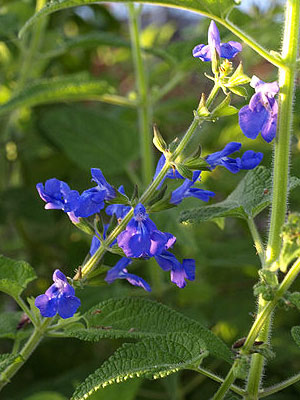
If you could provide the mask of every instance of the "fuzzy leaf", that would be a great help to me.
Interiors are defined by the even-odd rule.
[[[41,125],[42,129],[51,140],[76,164],[85,170],[89,171],[92,167],[101,169],[105,175],[112,175],[123,171],[126,164],[136,158],[138,150],[138,144],[135,126],[125,121],[121,123],[118,118],[90,109],[79,107],[73,105],[56,107],[46,111],[41,120]]]
[[[177,371],[188,368],[194,365],[199,365],[203,357],[208,354],[195,336],[189,334],[177,333],[173,333],[165,336],[158,337],[154,340],[150,338],[135,344],[125,344],[120,348],[98,369],[85,380],[76,390],[71,400],[81,400],[86,399],[94,392],[101,388],[114,383],[118,383],[131,378],[140,377],[144,377],[152,379],[162,378]]]
[[[211,220],[215,218],[226,217],[236,217],[246,219],[250,217],[253,218],[271,204],[271,191],[272,185],[271,172],[263,166],[259,166],[253,170],[249,171],[236,188],[224,201],[216,204],[183,211],[180,216],[180,222],[185,223],[197,223]],[[289,186],[290,190],[300,185],[300,180],[297,178],[291,178]]]
[[[26,87],[5,103],[0,106],[0,115],[10,112],[15,109],[24,106],[30,107],[41,104],[45,104],[68,101],[90,100],[99,101],[115,104],[131,106],[135,104],[128,99],[115,95],[115,89],[106,82],[90,78],[87,74],[81,74],[79,75],[58,77],[50,79],[45,79],[39,80]]]
[[[4,292],[14,297],[19,296],[22,292],[32,280],[36,279],[36,275],[33,269],[29,264],[24,261],[18,261],[10,259],[0,255],[0,291]]]
[[[144,0],[143,3],[158,4],[162,6],[180,8],[199,13],[211,18],[225,18],[234,7],[235,5],[240,4],[240,0],[164,0]],[[80,6],[93,4],[102,2],[99,0],[53,0],[45,5],[39,12],[35,14],[28,20],[19,33],[19,37],[22,37],[26,30],[34,24],[39,19],[57,11],[72,7],[76,7]],[[119,0],[116,2],[127,3],[129,0]]]
[[[23,337],[21,338],[26,337],[30,334],[32,330],[27,328],[25,329],[17,330],[18,323],[19,323],[23,314],[22,312],[2,312],[4,313],[0,313],[0,338],[3,339],[15,339],[18,335],[18,338]]]
[[[232,353],[223,342],[208,329],[196,321],[186,317],[162,304],[143,299],[137,299],[125,298],[123,299],[112,299],[101,302],[83,315],[88,324],[88,328],[75,330],[67,333],[69,336],[76,337],[82,340],[91,341],[97,341],[103,338],[122,338],[143,339],[151,337],[155,338],[159,336],[164,336],[171,332],[188,333],[193,335],[202,341],[208,351],[214,356],[231,362]]]
[[[17,361],[17,362],[21,362],[22,360],[20,356],[15,354],[3,353],[5,354],[0,354],[0,373],[2,373],[8,366]]]

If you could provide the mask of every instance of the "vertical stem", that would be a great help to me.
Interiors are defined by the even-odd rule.
[[[142,168],[143,184],[146,185],[152,180],[154,168],[152,145],[152,133],[150,129],[152,124],[152,115],[150,98],[150,94],[148,89],[145,68],[142,57],[140,37],[140,24],[139,11],[133,3],[128,4],[131,42],[136,79],[136,86],[138,93],[139,100],[138,109],[139,128]]]
[[[300,16],[300,5],[299,0],[287,0],[286,5],[285,22],[282,53],[282,58],[286,67],[279,68],[279,84],[280,88],[279,101],[278,126],[275,144],[273,180],[273,191],[271,219],[269,235],[266,253],[266,267],[271,265],[278,258],[281,246],[280,232],[284,223],[287,209],[289,166],[290,138],[292,119],[292,109],[296,71],[296,63],[298,48],[299,22]],[[253,400],[257,399],[264,365],[264,359],[259,353],[252,356],[247,388],[249,395],[249,399]],[[269,337],[269,333],[272,315],[270,314],[263,326],[258,339],[267,342]],[[258,313],[265,307],[266,303],[260,295]]]
[[[264,247],[260,236],[256,226],[253,218],[248,218],[247,223],[252,236],[257,253],[260,258],[262,266],[263,264],[264,266]]]

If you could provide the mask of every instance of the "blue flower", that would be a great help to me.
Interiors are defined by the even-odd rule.
[[[232,59],[236,54],[242,51],[242,46],[239,42],[231,41],[225,43],[221,43],[219,31],[214,21],[211,21],[208,32],[208,45],[201,44],[196,46],[193,50],[193,55],[195,58],[199,58],[203,61],[212,61],[212,55],[215,50],[220,57],[228,59]]]
[[[117,238],[118,246],[123,249],[124,252],[127,257],[132,257],[136,258],[141,257],[151,257],[157,255],[174,244],[176,239],[172,234],[159,231],[153,221],[149,218],[144,206],[140,203],[134,208],[134,216],[129,222],[126,228]]]
[[[107,206],[106,211],[105,209],[106,214],[111,216],[114,215],[115,215],[118,220],[124,218],[131,208],[130,206],[127,206],[123,204],[114,204]],[[121,185],[118,189],[118,190],[121,194],[125,195],[125,193],[123,185]]]
[[[183,259],[182,265],[173,254],[167,251],[163,251],[160,255],[154,257],[157,262],[164,271],[171,271],[171,281],[176,284],[180,288],[184,288],[186,285],[185,278],[191,281],[195,280],[195,259]]]
[[[40,312],[43,317],[54,317],[57,313],[64,319],[69,318],[73,316],[81,304],[80,299],[75,296],[75,291],[73,287],[68,283],[66,277],[60,270],[56,269],[53,274],[53,279],[54,283],[50,287],[43,295],[39,295],[35,300],[35,306],[39,308]]]
[[[264,155],[261,152],[247,151],[243,154],[242,158],[235,158],[237,159],[230,158],[227,156],[241,149],[241,143],[234,142],[230,142],[225,146],[223,150],[213,153],[205,158],[210,165],[212,170],[219,165],[223,166],[233,173],[237,173],[242,169],[252,169],[256,167],[261,161]]]
[[[104,176],[100,169],[94,168],[91,169],[92,181],[93,181],[97,183],[97,190],[104,191],[105,191],[105,195],[104,199],[108,201],[116,197],[115,189],[108,183],[104,177]]]
[[[166,174],[163,179],[160,183],[157,188],[157,190],[161,188],[162,185],[166,178],[175,179],[184,179],[183,177],[177,170],[170,168]],[[162,154],[157,164],[153,180],[155,180],[157,176],[163,167],[166,161],[166,159],[164,155]]]
[[[134,274],[128,273],[126,267],[132,262],[129,258],[123,257],[117,263],[114,267],[109,270],[105,279],[106,282],[110,284],[111,283],[117,279],[125,279],[130,283],[135,286],[137,286],[141,287],[145,290],[150,292],[151,291],[151,287],[150,286],[145,280],[138,276]]]
[[[195,172],[197,173],[194,172],[193,176],[193,180],[185,179],[182,185],[172,192],[170,203],[174,204],[176,205],[181,203],[184,198],[190,197],[194,197],[206,202],[209,201],[210,197],[215,196],[215,193],[211,191],[204,190],[196,187],[192,187],[196,180],[198,180],[198,179],[200,175],[200,171]]]
[[[78,206],[80,197],[78,192],[75,190],[71,190],[68,184],[55,178],[53,178],[46,181],[45,186],[41,183],[38,183],[36,186],[38,192],[41,198],[46,202],[45,209],[60,209],[66,212],[70,212],[75,210]]]
[[[255,76],[253,76],[250,85],[254,88],[256,93],[253,95],[248,105],[244,106],[239,112],[239,124],[244,135],[251,139],[255,139],[260,132],[264,140],[269,143],[273,140],[276,135],[277,122],[278,106],[277,102],[274,97],[278,93],[279,89],[278,83],[276,81],[271,83],[265,83]]]

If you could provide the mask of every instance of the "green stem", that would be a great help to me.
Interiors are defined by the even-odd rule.
[[[44,335],[47,328],[53,319],[47,317],[40,326],[35,328],[32,334],[28,340],[23,347],[19,354],[20,357],[3,371],[0,375],[0,390],[9,383],[11,379],[27,360],[38,345],[42,339]]]
[[[247,355],[251,349],[261,330],[265,325],[275,308],[277,304],[279,299],[283,296],[290,287],[294,281],[297,277],[300,271],[300,257],[293,265],[290,269],[281,283],[272,301],[267,302],[263,309],[259,312],[255,321],[251,328],[251,329],[241,350],[241,353]],[[233,373],[233,369],[236,363],[236,361],[233,366],[230,370],[223,383],[215,395],[213,399],[216,400],[221,400],[225,395],[235,380],[235,377]],[[258,398],[258,394],[255,395],[247,390],[247,399],[252,400]],[[253,376],[256,376],[253,372]]]
[[[27,305],[20,296],[14,298],[17,303],[24,312],[30,319],[34,326],[38,325],[37,324],[37,322],[34,316],[31,311]]]
[[[258,231],[255,223],[253,218],[248,218],[247,223],[252,236],[257,253],[261,261],[261,264],[264,265],[264,248],[260,235]]]
[[[285,69],[287,67],[284,61],[279,58],[274,57],[269,51],[265,49],[252,38],[238,27],[232,23],[232,22],[227,19],[226,20],[220,19],[216,19],[217,21],[233,33],[251,48],[265,59],[271,63],[279,68]]]
[[[260,392],[259,393],[259,398],[261,398],[269,396],[282,390],[300,381],[300,372],[292,377],[289,378],[284,381],[283,381],[278,384],[272,386],[268,388],[266,388]]]
[[[280,233],[286,217],[288,193],[289,165],[290,141],[292,118],[292,111],[296,72],[296,61],[298,49],[299,22],[300,16],[300,5],[299,0],[287,0],[286,4],[285,23],[282,50],[282,59],[285,65],[279,69],[279,84],[280,88],[279,99],[278,125],[275,146],[273,176],[272,205],[270,229],[266,253],[265,267],[269,267],[279,256],[281,245],[281,240]],[[252,358],[248,379],[247,390],[250,399],[257,399],[264,365],[264,359],[260,354],[255,354]],[[257,340],[268,341],[272,316],[270,315],[265,321],[262,331]],[[260,314],[266,303],[260,295],[259,302],[258,313]]]
[[[134,4],[128,4],[130,28],[130,35],[136,79],[136,85],[139,99],[138,108],[139,129],[141,150],[142,168],[143,183],[146,184],[152,180],[154,168],[154,164],[152,146],[152,133],[150,128],[152,124],[152,118],[151,103],[149,99],[149,92],[147,84],[145,67],[143,61],[140,37],[140,22],[139,13]]]
[[[225,382],[224,381],[224,379],[218,376],[210,371],[205,369],[201,367],[197,367],[199,368],[192,368],[192,370],[196,371],[216,382],[221,383]],[[241,388],[235,385],[233,385],[229,384],[229,386],[228,391],[229,389],[232,391],[242,396],[246,395],[245,394],[245,391]]]

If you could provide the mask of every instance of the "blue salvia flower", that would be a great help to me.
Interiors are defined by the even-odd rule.
[[[40,312],[43,317],[54,317],[57,313],[64,319],[72,317],[74,315],[81,304],[80,299],[75,296],[75,291],[73,287],[67,282],[67,278],[65,276],[60,270],[56,269],[53,274],[53,278],[54,284],[51,285],[44,294],[38,296],[35,300],[35,306],[39,308]]]
[[[155,258],[160,267],[165,271],[171,271],[171,281],[176,284],[180,288],[185,288],[186,284],[185,278],[191,281],[195,280],[195,259],[183,259],[182,263],[179,262],[175,256],[171,253],[167,251],[163,251],[160,255],[154,257]]]
[[[97,187],[95,187],[99,190],[104,190],[105,192],[105,200],[110,200],[116,197],[116,194],[114,189],[106,180],[101,170],[96,168],[92,168],[91,170],[92,180],[93,181],[97,183]]]
[[[222,166],[228,169],[230,172],[235,173],[239,172],[242,169],[252,169],[256,167],[261,161],[263,157],[263,153],[251,151],[247,151],[243,154],[242,158],[238,158],[234,159],[227,156],[241,149],[241,143],[235,142],[230,142],[225,146],[223,150],[208,155],[205,159],[210,165],[212,170],[217,166]]]
[[[193,187],[194,183],[199,179],[200,173],[202,171],[197,171],[193,173],[193,180],[185,179],[182,185],[180,186],[172,192],[170,203],[174,204],[176,205],[181,203],[184,198],[190,197],[194,197],[206,202],[209,201],[210,197],[216,196],[215,195],[215,193],[211,191],[204,190],[196,187]]]
[[[126,214],[128,213],[131,208],[130,206],[127,206],[123,204],[113,204],[108,206],[107,205],[106,211],[105,209],[106,214],[111,216],[114,215],[115,215],[118,220],[121,219],[123,219]],[[121,194],[125,195],[125,193],[123,185],[121,185],[118,189],[118,190]]]
[[[67,213],[70,219],[75,223],[79,222],[78,218],[75,216],[74,211],[78,208],[80,201],[80,196],[77,190],[71,190],[66,182],[53,178],[45,181],[45,187],[42,183],[38,183],[36,186],[38,192],[41,198],[46,202],[45,209],[60,209]]]
[[[216,51],[219,56],[220,57],[228,59],[232,59],[236,54],[242,51],[242,46],[239,42],[231,41],[225,43],[221,43],[219,31],[214,21],[211,21],[208,32],[208,45],[202,44],[197,45],[193,50],[193,55],[195,58],[199,58],[203,61],[211,61],[213,52]]]
[[[149,217],[144,206],[140,203],[134,208],[134,216],[129,222],[125,229],[117,238],[118,246],[123,249],[124,252],[127,257],[132,257],[136,258],[141,257],[151,257],[159,254],[164,250],[169,248],[175,243],[176,239],[172,234],[159,231],[153,221]]]
[[[128,273],[128,272],[126,268],[132,261],[128,258],[124,257],[119,260],[115,266],[108,271],[105,280],[109,284],[113,282],[117,279],[125,279],[130,283],[135,286],[137,286],[141,287],[145,290],[150,292],[151,291],[151,287],[150,286],[145,280],[138,276],[134,274]]]
[[[279,90],[278,82],[267,83],[263,82],[257,77],[253,75],[250,85],[255,89],[255,93],[252,97],[248,105],[244,106],[239,112],[239,124],[244,135],[251,139],[255,139],[260,132],[264,140],[269,143],[273,140],[276,135],[277,122],[278,106],[275,96]]]

